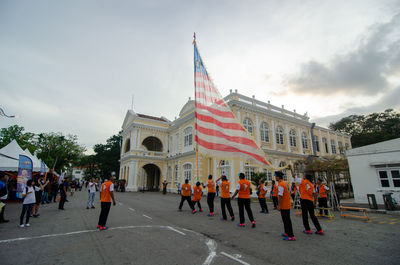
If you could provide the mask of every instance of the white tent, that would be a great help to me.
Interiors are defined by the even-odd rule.
[[[41,161],[35,156],[30,153],[28,149],[25,151],[20,147],[16,140],[14,140],[11,142],[6,146],[1,149],[0,150],[0,170],[3,171],[18,171],[19,154],[27,156],[32,159],[33,165],[33,171],[36,172],[40,171],[41,163]],[[46,165],[46,170],[48,170],[48,168]]]

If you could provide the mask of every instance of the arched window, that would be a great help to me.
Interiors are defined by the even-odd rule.
[[[276,129],[276,143],[279,144],[284,144],[283,135],[283,131],[281,127],[279,125]]]
[[[245,118],[243,122],[243,125],[246,130],[252,135],[253,135],[253,124],[250,118]]]
[[[302,146],[304,149],[308,149],[308,143],[307,136],[305,132],[303,132],[302,135]]]
[[[188,163],[183,165],[183,175],[185,180],[188,179],[189,181],[190,182],[192,178],[192,165]]]
[[[184,138],[184,147],[189,146],[193,145],[192,144],[193,133],[191,132],[193,131],[192,127],[189,127],[185,128],[183,132]]]
[[[175,177],[175,181],[176,183],[179,182],[179,169],[177,165],[176,164],[174,172],[175,174],[174,173]]]
[[[269,142],[269,131],[268,126],[266,122],[263,122],[260,127],[260,137],[262,142]]]
[[[331,140],[331,146],[332,154],[336,154],[336,148],[335,141],[333,140]]]
[[[320,152],[319,141],[318,136],[314,135],[313,140],[315,148],[317,152]]]
[[[225,175],[229,180],[230,174],[230,167],[229,162],[225,160],[221,160],[219,164],[220,171],[220,175]]]
[[[296,147],[297,145],[296,137],[296,133],[294,129],[290,130],[289,134],[290,142],[290,146]]]
[[[328,145],[327,140],[326,138],[322,138],[322,141],[325,148],[325,152],[328,153],[329,153]]]

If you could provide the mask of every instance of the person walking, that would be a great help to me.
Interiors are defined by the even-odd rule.
[[[4,172],[0,172],[0,202],[2,206],[0,209],[0,223],[6,223],[10,221],[8,219],[7,221],[4,217],[5,209],[6,205],[5,203],[8,197],[8,189],[7,185],[8,177]]]
[[[230,191],[230,183],[225,175],[223,175],[218,179],[216,181],[221,188],[221,206],[222,216],[221,220],[227,220],[227,217],[225,208],[227,208],[231,218],[231,221],[234,221],[235,219],[231,204]]]
[[[88,193],[87,209],[89,209],[90,206],[93,210],[95,208],[94,203],[94,201],[96,193],[96,188],[98,184],[98,181],[95,181],[93,177],[92,177],[88,185],[89,188]]]
[[[196,211],[193,206],[191,199],[191,185],[187,183],[189,182],[188,179],[185,179],[185,183],[182,186],[181,201],[179,205],[179,211],[182,211],[182,207],[185,200],[188,202],[189,206],[192,210],[193,215]]]
[[[214,210],[214,202],[216,191],[215,183],[212,178],[214,177],[211,174],[208,176],[208,180],[206,184],[202,186],[205,188],[207,187],[208,189],[207,199],[207,203],[209,208],[210,213],[207,216],[211,217],[215,215]]]
[[[278,204],[278,186],[274,183],[276,183],[273,179],[272,181],[271,192],[272,201],[273,201],[274,208],[276,211]]]
[[[294,178],[295,182],[301,184],[299,185],[300,197],[300,201],[302,213],[302,219],[304,228],[303,233],[308,234],[312,234],[309,223],[308,219],[308,215],[309,215],[316,229],[317,229],[316,234],[322,235],[325,233],[322,229],[318,220],[315,215],[314,210],[316,202],[315,199],[316,196],[314,186],[311,181],[312,181],[312,176],[308,174],[305,175],[304,179],[299,178],[295,176],[291,166],[288,167],[291,169],[292,177]]]
[[[290,190],[288,185],[283,179],[284,174],[280,171],[278,171],[274,173],[279,184],[278,185],[278,204],[277,208],[281,213],[282,220],[284,225],[284,233],[281,235],[284,237],[283,240],[290,241],[294,241],[295,239],[293,232],[292,224],[290,216],[291,201],[290,196]]]
[[[167,185],[169,184],[165,179],[162,184],[163,188],[163,194],[165,195],[167,191]]]
[[[267,204],[266,203],[266,194],[268,189],[266,184],[265,186],[260,178],[259,182],[258,191],[258,198],[261,209],[260,213],[264,213],[267,214],[269,213]],[[264,183],[267,184],[267,183],[268,182]]]
[[[251,204],[250,196],[250,192],[251,186],[250,181],[246,180],[245,177],[244,173],[239,173],[239,181],[237,185],[237,188],[235,192],[232,196],[232,199],[234,199],[238,193],[238,202],[239,214],[240,222],[238,225],[240,228],[245,226],[244,210],[245,208],[248,215],[249,220],[251,221],[252,227],[253,229],[256,226],[250,204]]]
[[[34,180],[30,179],[29,179],[26,186],[24,187],[22,195],[23,200],[23,204],[22,211],[20,217],[20,227],[28,227],[30,226],[29,222],[31,211],[33,206],[36,202],[35,193],[35,191],[32,184]],[[25,225],[24,224],[23,220],[24,220],[25,213],[26,214]]]
[[[69,179],[67,178],[63,180],[59,187],[60,195],[60,200],[58,209],[60,210],[64,210],[64,203],[66,202],[67,198],[67,191]]]
[[[324,181],[320,178],[318,178],[317,183],[316,193],[318,197],[318,205],[320,209],[319,211],[319,215],[323,217],[324,217],[328,216],[328,212],[327,207],[328,209],[327,200],[327,192],[329,191],[329,187],[328,187],[321,182]],[[326,209],[321,209],[324,208]]]
[[[197,203],[198,209],[199,207],[199,212],[203,212],[200,201],[202,196],[202,190],[201,183],[199,182],[197,182],[195,187],[192,188],[193,199],[192,199],[194,210]]]
[[[109,179],[102,183],[100,197],[101,195],[101,210],[98,223],[97,228],[101,230],[107,230],[108,228],[106,225],[108,217],[109,212],[111,207],[111,200],[112,200],[114,207],[116,204],[114,196],[114,191],[113,176],[110,176]]]

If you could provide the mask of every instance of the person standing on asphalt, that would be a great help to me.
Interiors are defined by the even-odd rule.
[[[64,210],[64,204],[67,199],[67,191],[69,179],[67,178],[65,179],[64,179],[62,183],[61,183],[59,187],[60,193],[60,200],[58,209],[60,210]]]
[[[319,215],[324,217],[328,216],[328,212],[327,207],[328,209],[327,200],[327,192],[329,191],[329,187],[328,187],[321,182],[324,181],[320,178],[318,178],[317,182],[316,193],[318,197],[318,205],[320,209],[319,214]],[[324,210],[320,208],[325,208]]]
[[[110,176],[109,180],[104,180],[106,181],[102,183],[101,188],[101,210],[98,223],[97,228],[101,230],[105,230],[109,228],[106,225],[107,220],[108,216],[111,206],[111,200],[112,200],[114,207],[116,204],[114,196],[114,191],[113,176]]]
[[[99,184],[93,179],[95,178],[91,178],[91,179],[88,185],[89,189],[88,191],[88,195],[87,208],[85,209],[89,209],[90,206],[93,210],[95,208],[94,203],[94,201],[96,193],[96,186]]]
[[[266,185],[265,186],[260,178],[259,182],[258,191],[258,198],[261,209],[260,213],[264,213],[268,214],[269,213],[267,204],[266,203],[266,194],[268,189]]]
[[[163,194],[165,195],[167,191],[167,187],[168,183],[165,179],[162,184],[163,186]]]
[[[58,190],[58,186],[57,181],[55,178],[52,178],[51,183],[51,194],[50,203],[51,201],[56,202]]]
[[[225,207],[227,208],[231,218],[231,221],[234,221],[235,219],[231,204],[230,193],[230,183],[225,175],[223,175],[218,179],[216,181],[221,188],[221,206],[222,216],[221,220],[227,220],[227,217]]]
[[[186,199],[188,203],[190,208],[192,209],[192,212],[193,214],[197,212],[196,211],[193,206],[191,199],[191,185],[187,183],[189,182],[188,179],[185,179],[185,183],[182,186],[181,201],[179,205],[179,211],[183,210],[182,209],[183,204]]]
[[[36,201],[35,196],[35,192],[32,183],[32,179],[31,179],[27,181],[27,185],[24,187],[22,195],[23,199],[23,206],[22,211],[20,217],[20,227],[24,227],[23,218],[24,220],[24,215],[26,214],[25,226],[28,227],[30,226],[29,221],[30,216],[32,208]]]
[[[239,213],[240,223],[237,225],[240,227],[245,227],[244,208],[245,208],[252,225],[252,229],[256,227],[252,212],[250,204],[251,204],[250,195],[250,191],[251,185],[249,181],[245,179],[245,177],[244,173],[239,173],[239,179],[240,179],[237,185],[237,188],[235,192],[232,197],[233,200],[237,194],[239,194],[238,199],[238,203]]]
[[[202,186],[205,188],[206,186],[208,189],[207,199],[207,203],[209,208],[210,213],[206,216],[209,216],[210,217],[215,215],[214,210],[214,202],[216,190],[215,183],[212,179],[214,177],[210,174],[208,177],[208,180],[206,184]]]
[[[39,212],[40,204],[44,201],[42,200],[43,194],[42,196],[45,187],[48,185],[48,181],[44,182],[43,178],[41,175],[40,178],[38,180],[34,181],[34,186],[36,203],[33,206],[32,212],[32,216],[35,217],[35,218],[40,216]]]
[[[8,178],[6,174],[2,172],[0,172],[0,201],[3,205],[0,210],[0,223],[6,223],[10,221],[4,218],[4,214],[6,205],[5,204],[6,200],[8,197],[8,189],[7,184]]]
[[[197,182],[195,187],[192,188],[193,199],[192,200],[194,209],[195,209],[196,203],[199,208],[199,212],[203,212],[200,201],[202,196],[202,192],[201,183],[199,182]]]
[[[290,196],[290,190],[288,185],[283,179],[284,174],[280,171],[278,171],[274,173],[279,184],[278,185],[278,204],[277,208],[281,213],[282,220],[284,225],[284,233],[281,235],[284,237],[283,240],[290,241],[294,241],[295,239],[293,232],[292,224],[290,216],[291,201]]]
[[[179,183],[177,183],[177,194],[181,194],[181,184]]]
[[[278,201],[278,186],[276,185],[274,180],[272,180],[271,193],[271,195],[275,211],[277,209]]]

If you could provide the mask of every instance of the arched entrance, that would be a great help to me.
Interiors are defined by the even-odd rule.
[[[142,145],[146,147],[148,151],[152,151],[161,152],[163,151],[163,146],[161,141],[156,137],[151,136],[146,138],[145,138],[142,143]]]
[[[161,172],[157,165],[151,164],[147,164],[143,166],[142,174],[139,186],[141,190],[146,191],[159,191],[160,189],[160,178]]]

